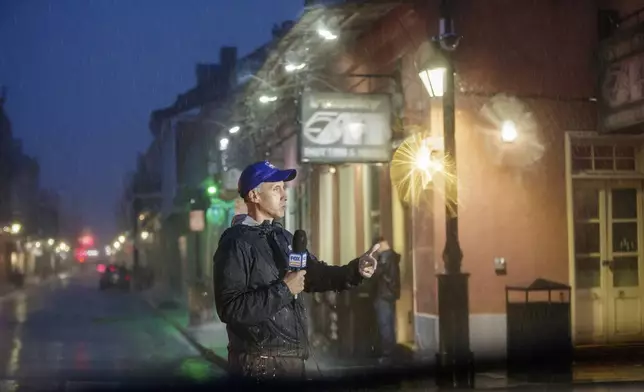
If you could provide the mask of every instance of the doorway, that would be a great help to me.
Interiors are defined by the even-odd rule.
[[[643,336],[642,319],[642,275],[642,207],[643,201],[642,180],[575,180],[573,189],[574,244],[575,264],[576,344],[609,344],[641,340]]]

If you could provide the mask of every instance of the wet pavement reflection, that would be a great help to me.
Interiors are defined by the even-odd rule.
[[[0,298],[0,378],[4,380],[44,379],[113,380],[137,378],[180,377],[193,380],[208,380],[222,375],[223,371],[201,358],[198,352],[173,328],[157,316],[137,294],[116,291],[98,291],[98,277],[90,272],[68,276],[64,276],[23,292],[15,292]]]

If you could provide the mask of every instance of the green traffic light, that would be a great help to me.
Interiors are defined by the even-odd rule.
[[[215,186],[210,186],[207,188],[207,192],[209,195],[213,195],[217,193],[217,187]]]

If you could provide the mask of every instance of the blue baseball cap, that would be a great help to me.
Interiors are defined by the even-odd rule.
[[[266,160],[261,162],[257,162],[246,167],[241,174],[238,183],[238,192],[243,199],[250,191],[264,182],[287,182],[293,180],[297,174],[295,169],[280,170]]]

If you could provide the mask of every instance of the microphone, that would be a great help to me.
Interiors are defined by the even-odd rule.
[[[304,230],[299,229],[294,232],[292,247],[292,251],[289,255],[289,259],[288,268],[291,271],[298,271],[306,268],[307,264],[307,236]],[[298,295],[295,295],[296,300]]]

